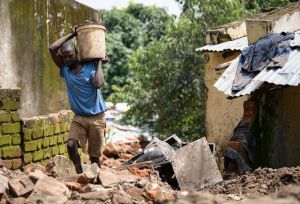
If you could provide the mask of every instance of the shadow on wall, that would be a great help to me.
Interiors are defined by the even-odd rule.
[[[59,70],[54,64],[48,52],[49,44],[70,32],[72,26],[77,25],[88,19],[95,22],[99,22],[100,18],[99,12],[72,0],[42,0],[38,1],[32,0],[22,1],[24,0],[0,0],[0,37],[0,60],[0,86],[8,88],[16,87],[20,87],[22,91],[21,96],[21,108],[20,112],[21,116],[39,115],[57,111],[63,109],[68,109],[67,95],[65,89],[64,81],[59,76]]]

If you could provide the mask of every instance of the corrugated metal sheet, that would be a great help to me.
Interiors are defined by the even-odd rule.
[[[221,52],[225,50],[230,50],[234,51],[235,50],[240,51],[246,47],[248,46],[248,42],[247,37],[243,37],[232,41],[229,41],[215,45],[207,45],[203,47],[195,49],[197,50],[195,51],[208,51]]]
[[[298,86],[300,83],[300,49],[295,49],[290,53],[289,58],[287,62],[282,69],[266,69],[262,70],[259,74],[252,79],[250,83],[245,86],[245,88],[238,92],[234,93],[231,91],[233,82],[238,65],[239,57],[236,58],[217,81],[214,85],[217,89],[225,93],[226,95],[238,97],[240,96],[247,95],[259,88],[264,82],[272,83],[277,85],[281,85]]]

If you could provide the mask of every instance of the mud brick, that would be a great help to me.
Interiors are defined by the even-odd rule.
[[[13,170],[18,169],[22,166],[23,162],[22,164],[22,159],[13,159],[12,162],[12,169],[15,169]]]
[[[54,126],[52,125],[47,125],[45,126],[44,127],[44,136],[49,136],[54,134]]]
[[[60,145],[59,148],[59,154],[64,154],[66,150],[65,147],[65,145]]]
[[[25,152],[36,151],[37,149],[37,141],[30,141],[28,142],[24,142],[24,150]]]
[[[57,145],[58,144],[64,143],[64,134],[61,134],[56,137],[58,137],[57,141]]]
[[[64,133],[64,141],[67,142],[68,138],[68,134],[70,133]]]
[[[61,122],[64,122],[69,120],[69,116],[67,111],[65,110],[63,110],[59,112],[59,115]]]
[[[43,150],[44,154],[44,159],[50,158],[52,155],[52,148],[48,148]]]
[[[23,136],[25,141],[30,141],[32,138],[33,129],[29,128],[22,127]]]
[[[13,161],[11,160],[1,160],[1,161],[6,168],[11,169],[12,169],[12,167]]]
[[[52,149],[52,156],[58,155],[59,153],[59,147],[57,146],[53,146]]]
[[[9,181],[9,187],[12,193],[16,196],[22,196],[28,194],[33,190],[34,186],[33,182],[28,178],[30,177],[26,175],[22,175],[24,176],[17,177]]]
[[[49,163],[49,159],[47,159],[42,161],[41,160],[41,165],[44,166],[45,166]]]
[[[40,122],[41,123],[39,119],[38,118],[34,116],[35,117],[23,118],[21,119],[23,126],[27,128],[33,128],[39,126]]]
[[[52,136],[50,139],[50,146],[56,145],[57,143],[57,138],[59,137],[55,136]]]
[[[11,117],[12,121],[17,122],[21,121],[20,120],[19,112],[15,111],[12,111],[11,113]]]
[[[37,149],[40,150],[42,149],[43,145],[43,139],[39,139],[35,141],[37,141]]]
[[[0,108],[6,110],[11,110],[15,111],[19,109],[20,109],[20,100],[18,99],[13,98],[9,99],[8,98],[6,99],[1,100],[0,99],[1,103],[0,102],[1,106]]]
[[[2,148],[2,157],[5,158],[9,158],[20,157],[21,155],[21,148],[18,146],[8,146],[10,147],[6,147]]]
[[[61,132],[63,133],[68,132],[69,128],[69,124],[68,126],[69,123],[68,122],[65,122],[61,123]]]
[[[2,110],[0,110],[0,122],[10,122],[10,120],[11,116],[9,112]]]
[[[6,146],[11,144],[11,136],[9,135],[0,135],[0,148],[2,146]]]
[[[11,144],[14,145],[20,145],[21,143],[21,138],[20,134],[15,134],[11,136]]]
[[[44,148],[48,147],[50,142],[50,138],[48,137],[44,137],[43,140],[43,145],[42,143],[43,148]]]
[[[44,136],[44,132],[42,128],[43,127],[37,127],[33,129],[32,134],[32,138],[35,139],[42,138]]]
[[[56,124],[55,125],[54,134],[57,134],[61,133],[61,125],[62,124],[58,123]]]
[[[44,154],[43,150],[39,150],[41,151],[37,151],[33,153],[33,159],[34,163],[36,161],[42,160],[44,158]]]
[[[58,113],[51,113],[50,112],[49,117],[50,124],[56,124],[60,122],[60,118]]]
[[[19,133],[20,131],[20,124],[18,123],[3,123],[1,126],[2,133],[7,134],[15,133]]]
[[[32,162],[33,157],[31,153],[25,153],[24,156],[24,163],[27,164]]]
[[[50,124],[49,117],[48,115],[41,115],[43,116],[38,116],[39,120],[41,121],[41,125],[43,126],[48,125]]]
[[[67,120],[72,121],[73,119],[75,114],[70,110],[67,110],[68,115],[69,119]]]

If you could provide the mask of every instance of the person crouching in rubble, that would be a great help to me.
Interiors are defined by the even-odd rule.
[[[252,134],[250,130],[253,125],[257,110],[257,106],[254,100],[249,100],[244,102],[244,114],[242,119],[239,123],[234,130],[233,135],[229,141],[224,149],[224,171],[223,176],[225,180],[239,174],[242,174],[246,172],[251,170],[251,165],[253,164],[254,160],[255,149],[256,143],[254,135]]]
[[[96,163],[100,168],[100,163],[99,158],[101,153],[100,150],[105,132],[105,126],[106,126],[104,113],[107,109],[100,89],[104,82],[102,66],[108,60],[104,60],[85,62],[80,62],[77,58],[77,50],[74,44],[70,40],[78,34],[73,28],[73,32],[64,37],[60,38],[49,47],[50,52],[53,60],[60,70],[60,76],[64,78],[66,84],[69,102],[71,109],[75,114],[69,132],[67,146],[69,157],[74,164],[77,174],[82,173],[82,168],[79,154],[77,149],[80,147],[84,147],[88,141],[88,155],[89,153],[91,163]]]

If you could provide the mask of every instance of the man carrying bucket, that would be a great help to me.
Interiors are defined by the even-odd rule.
[[[89,153],[91,163],[96,163],[100,168],[100,163],[99,158],[101,154],[100,150],[105,132],[105,118],[104,113],[106,109],[105,103],[100,88],[104,82],[102,64],[106,62],[106,60],[99,60],[86,62],[82,62],[77,59],[77,51],[75,45],[69,40],[77,35],[76,30],[68,35],[59,39],[50,46],[49,49],[54,62],[60,69],[60,76],[65,79],[69,102],[71,109],[75,114],[74,118],[71,124],[68,137],[67,146],[69,157],[74,164],[77,174],[82,173],[82,168],[79,154],[77,149],[80,147],[85,147],[86,143],[88,143],[88,155]]]

